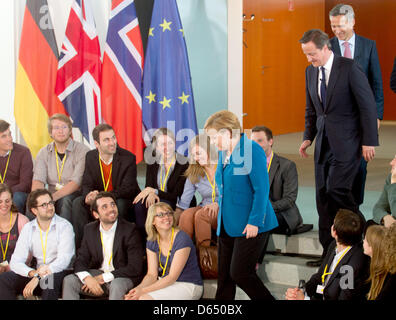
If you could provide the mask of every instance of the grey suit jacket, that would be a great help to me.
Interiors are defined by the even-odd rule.
[[[294,162],[278,155],[274,153],[269,173],[270,193],[269,195],[272,206],[276,214],[282,215],[291,230],[295,230],[302,222],[302,218],[298,208],[295,203],[297,198],[298,188],[298,176],[296,166]]]

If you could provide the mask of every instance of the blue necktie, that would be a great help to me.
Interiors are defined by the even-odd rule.
[[[326,104],[326,83],[325,70],[323,66],[321,67],[320,67],[322,75],[321,79],[320,90],[321,97],[322,103],[323,108],[325,108]]]

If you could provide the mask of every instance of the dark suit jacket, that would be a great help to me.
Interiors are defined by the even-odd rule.
[[[396,57],[395,57],[393,69],[391,75],[390,82],[390,86],[392,90],[396,93]]]
[[[129,199],[133,200],[140,191],[137,181],[136,157],[130,152],[117,146],[117,150],[113,157],[112,178],[113,191],[112,192],[116,198]],[[103,191],[104,189],[98,158],[98,150],[97,149],[87,152],[86,157],[85,168],[82,181],[82,194],[85,198],[88,193],[94,190]]]
[[[376,300],[385,301],[395,301],[396,293],[396,273],[392,274],[388,273],[385,280],[382,288],[376,299]]]
[[[294,162],[278,155],[274,153],[269,173],[270,192],[269,195],[272,206],[276,214],[281,214],[286,221],[290,229],[293,230],[303,222],[298,207],[296,206],[296,202],[298,190],[298,176],[296,166]]]
[[[355,34],[355,48],[354,55],[353,59],[359,64],[363,71],[366,75],[368,79],[369,83],[374,95],[377,107],[377,118],[383,120],[384,105],[383,86],[382,82],[382,78],[379,60],[375,41],[371,40]],[[338,39],[335,37],[330,40],[333,52],[337,55],[341,56],[341,52]]]
[[[166,183],[168,192],[161,191],[158,185],[157,180],[158,171],[160,167],[157,162],[147,165],[146,178],[146,187],[151,187],[158,190],[158,196],[162,199],[167,200],[173,204],[171,205],[175,208],[178,198],[182,195],[186,178],[184,174],[189,165],[187,159],[183,156],[179,154],[176,154],[176,162],[174,168],[172,172],[168,178]]]
[[[353,161],[360,158],[362,153],[361,148],[362,145],[371,146],[378,146],[378,139],[376,107],[375,101],[367,79],[361,69],[354,60],[334,55],[334,59],[326,93],[326,106],[323,107],[318,94],[318,75],[319,69],[311,65],[306,68],[306,102],[305,125],[304,140],[308,140],[313,141],[316,136],[315,154],[314,158],[316,163],[320,163],[320,156],[322,153],[322,141],[325,129],[330,146],[334,156],[337,161],[346,162]]]
[[[335,256],[336,241],[333,241],[330,245],[326,256],[317,273],[314,274],[306,284],[306,291],[308,295],[313,300],[365,300],[365,296],[367,292],[365,283],[369,275],[369,258],[363,252],[362,245],[360,244],[354,246],[344,255],[331,275],[326,277],[330,277],[322,295],[316,293],[317,285],[322,285],[322,275],[327,264],[327,273]],[[348,271],[343,274],[340,271],[341,267],[347,265],[353,268],[353,289],[342,289],[340,283],[341,277],[346,276]]]
[[[143,271],[144,264],[143,251],[140,235],[136,228],[135,224],[131,223],[119,218],[115,233],[113,248],[113,265],[115,269],[112,273],[115,278],[122,277],[130,278],[135,285],[139,284],[144,276]],[[100,222],[97,220],[84,226],[84,235],[81,246],[77,255],[74,268],[75,273],[92,269],[100,269],[103,263],[103,252],[100,235],[99,226]]]

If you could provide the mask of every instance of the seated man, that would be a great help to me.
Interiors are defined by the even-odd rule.
[[[65,219],[55,214],[54,202],[51,193],[45,189],[38,189],[30,193],[27,200],[27,207],[37,218],[31,221],[24,226],[19,237],[13,254],[10,263],[10,271],[0,274],[0,300],[15,300],[19,294],[23,294],[26,299],[34,295],[41,295],[43,300],[57,300],[60,296],[64,276],[70,273],[68,269],[75,254],[74,235],[72,225]],[[27,263],[32,257],[36,259],[37,263],[37,269],[30,267]]]
[[[286,293],[286,300],[364,300],[368,290],[366,284],[369,273],[369,258],[363,254],[362,237],[363,226],[362,221],[358,214],[346,209],[340,209],[337,213],[331,231],[331,235],[335,240],[330,244],[329,249],[317,273],[314,274],[306,284],[306,290],[305,294],[300,288],[289,288]]]
[[[85,156],[89,149],[87,146],[72,139],[72,122],[65,114],[54,114],[48,121],[48,130],[50,135],[54,141],[41,149],[37,155],[34,170],[32,185],[32,190],[41,189],[47,185],[55,203],[55,210],[57,214],[71,222],[72,220],[72,204],[74,199],[81,194],[80,188],[85,162]]]
[[[140,191],[137,181],[137,173],[136,158],[134,154],[118,146],[116,137],[113,128],[107,124],[100,124],[94,128],[92,133],[96,149],[89,151],[86,155],[85,167],[82,182],[82,195],[74,200],[73,205],[73,225],[76,236],[76,248],[79,248],[83,236],[84,226],[93,219],[89,209],[95,198],[100,191],[107,191],[113,194],[116,199],[118,209],[120,217],[128,220],[128,210],[132,210],[132,203],[130,199],[133,199]]]
[[[10,129],[10,124],[4,120],[0,120],[0,183],[4,183],[10,187],[13,193],[13,201],[19,212],[25,214],[25,205],[28,194],[31,190],[32,179],[33,175],[33,164],[31,152],[28,148],[19,144],[13,142]]]
[[[390,227],[396,220],[396,154],[394,158],[390,163],[391,167],[391,171],[386,179],[384,188],[380,197],[373,209],[373,219],[377,224],[382,224],[386,227]]]
[[[63,288],[63,300],[78,300],[80,297],[80,292],[90,295],[96,296],[109,295],[109,300],[123,300],[125,294],[142,280],[144,263],[143,256],[144,252],[141,243],[140,235],[136,228],[135,224],[118,217],[118,211],[114,195],[108,192],[99,192],[95,198],[91,207],[92,213],[97,220],[86,225],[81,247],[78,252],[75,264],[75,273],[68,276],[64,279]]]
[[[296,203],[298,188],[298,176],[295,163],[292,161],[280,156],[273,152],[272,148],[273,144],[273,138],[272,131],[268,128],[264,126],[257,126],[252,129],[251,139],[258,143],[264,150],[267,158],[267,167],[269,176],[270,190],[269,198],[278,220],[279,226],[272,231],[275,233],[287,234],[289,235],[297,232],[298,227],[302,226],[302,218]]]

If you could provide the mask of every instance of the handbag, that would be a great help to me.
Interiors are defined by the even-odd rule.
[[[217,243],[210,239],[208,239],[200,242],[197,247],[199,263],[200,270],[204,279],[218,279],[218,250]],[[210,243],[215,245],[209,247],[200,245],[206,241],[210,241]]]

